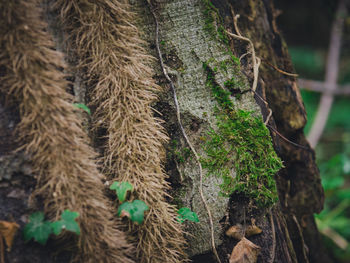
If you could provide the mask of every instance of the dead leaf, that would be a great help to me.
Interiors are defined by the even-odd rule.
[[[244,236],[248,237],[259,234],[263,231],[262,230],[254,224],[249,226],[248,226],[246,230],[246,235]]]
[[[254,224],[256,223],[254,222],[252,222],[253,224],[247,227],[245,231],[244,232],[244,227],[240,224],[236,224],[235,226],[231,226],[226,232],[226,235],[234,238],[238,240],[241,240],[244,236],[247,237],[248,237],[262,233],[262,230]]]
[[[16,233],[19,228],[19,226],[18,224],[14,222],[0,221],[0,238],[2,238],[5,240],[7,247],[7,249],[8,253],[11,249],[14,237]]]
[[[234,247],[229,260],[229,263],[256,263],[257,261],[258,256],[260,252],[261,248],[250,241],[244,237],[243,237],[239,243]]]
[[[244,236],[244,229],[242,225],[241,224],[237,224],[233,226],[232,226],[226,231],[226,235],[234,238],[238,240],[241,240]]]

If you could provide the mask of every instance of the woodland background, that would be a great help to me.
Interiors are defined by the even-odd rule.
[[[322,136],[316,147],[316,158],[320,171],[326,198],[324,210],[316,216],[319,229],[326,234],[322,236],[327,247],[340,262],[350,262],[350,248],[348,244],[350,237],[350,131],[350,105],[349,90],[350,76],[350,20],[348,15],[344,23],[339,65],[338,84],[342,85],[343,94],[336,96]],[[283,11],[277,21],[287,42],[293,63],[300,78],[324,81],[327,62],[327,54],[329,47],[332,24],[336,17],[337,1],[329,0],[291,1],[275,1],[275,5]],[[306,86],[301,90],[308,117],[308,122],[304,130],[306,134],[310,132],[320,99],[320,92],[309,91]],[[330,239],[328,233],[334,231],[339,235],[334,235],[334,239]],[[344,248],[335,245],[334,240],[340,241]]]

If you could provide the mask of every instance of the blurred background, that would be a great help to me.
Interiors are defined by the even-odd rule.
[[[326,198],[324,209],[316,218],[318,226],[323,235],[324,243],[334,258],[334,262],[350,262],[350,128],[350,9],[350,1],[344,0],[277,0],[274,4],[281,12],[277,20],[280,29],[288,44],[291,57],[300,80],[300,86],[308,117],[308,123],[304,130],[316,152],[316,158],[320,171]]]

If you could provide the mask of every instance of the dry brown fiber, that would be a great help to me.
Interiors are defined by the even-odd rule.
[[[68,46],[75,51],[80,60],[78,68],[86,72],[85,77],[87,83],[94,88],[91,92],[93,103],[97,108],[94,117],[94,128],[106,128],[108,140],[105,145],[103,158],[104,170],[109,179],[115,181],[127,181],[134,185],[137,197],[151,207],[147,214],[144,222],[141,226],[129,225],[130,236],[136,236],[138,262],[183,262],[187,260],[183,250],[185,243],[181,226],[176,220],[176,208],[166,202],[168,185],[161,161],[164,157],[164,151],[162,145],[167,139],[159,120],[154,117],[151,105],[156,98],[155,93],[160,89],[151,78],[153,71],[147,66],[151,59],[142,48],[143,44],[139,36],[138,29],[131,23],[136,20],[125,1],[107,0],[86,1],[78,0],[67,1],[57,0],[56,10],[60,11],[62,20],[70,40]]]
[[[54,50],[54,45],[47,31],[47,26],[41,18],[40,0],[7,0],[0,2],[0,67],[2,72],[0,79],[2,93],[7,95],[8,100],[17,105],[19,109],[21,120],[17,128],[21,141],[25,143],[22,148],[32,156],[33,167],[38,176],[37,194],[44,198],[44,209],[50,219],[57,219],[64,209],[69,209],[80,213],[79,219],[81,234],[78,239],[78,254],[75,260],[79,262],[134,262],[128,256],[134,253],[131,246],[127,242],[124,233],[118,230],[119,222],[113,217],[108,199],[104,196],[102,178],[94,161],[95,153],[87,144],[88,138],[84,133],[76,114],[76,110],[72,104],[72,97],[66,93],[67,84],[61,71],[65,67],[62,54]]]

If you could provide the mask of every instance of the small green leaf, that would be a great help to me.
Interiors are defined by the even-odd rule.
[[[125,201],[126,197],[128,191],[132,192],[133,190],[133,186],[128,182],[113,182],[111,186],[110,187],[111,190],[115,190],[118,197],[120,203],[122,203]]]
[[[133,205],[131,202],[124,202],[124,203],[120,205],[117,212],[118,216],[123,217],[127,216],[125,217],[131,218],[131,213],[133,213],[134,206]]]
[[[188,220],[192,222],[199,222],[199,220],[197,214],[189,209],[190,208],[184,207],[180,209],[179,209],[177,213],[180,215],[177,218],[180,223],[182,223],[186,220]]]
[[[23,231],[24,237],[24,239],[26,242],[32,239],[32,238],[39,243],[43,245],[45,245],[47,241],[47,240],[52,232],[52,229],[49,221],[44,221],[44,214],[41,212],[37,212],[32,214],[29,218],[29,223],[26,224]]]
[[[143,222],[144,218],[144,211],[149,210],[149,208],[143,201],[139,200],[134,200],[133,203],[135,210],[133,214],[132,215],[131,219],[132,221],[138,223],[136,224],[141,224]]]
[[[91,111],[90,110],[85,104],[81,103],[74,103],[73,105],[78,108],[81,109],[82,109],[88,113],[90,115],[91,115]]]
[[[57,221],[51,223],[51,226],[55,235],[59,235],[62,231],[63,229],[73,232],[78,235],[80,234],[80,228],[78,224],[75,220],[79,215],[79,213],[78,212],[74,212],[67,210],[65,210],[61,215],[61,220]]]
[[[131,220],[137,224],[141,224],[143,222],[144,218],[144,212],[150,208],[142,201],[140,200],[135,200],[132,202],[126,202],[121,205],[120,206],[118,209],[118,216],[124,217],[125,216],[129,217]]]

